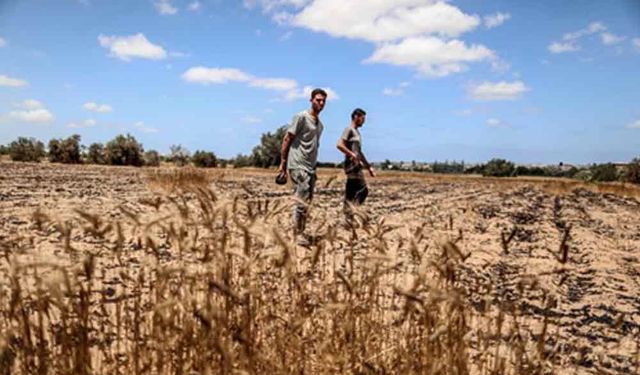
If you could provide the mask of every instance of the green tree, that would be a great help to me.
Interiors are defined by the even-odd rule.
[[[487,163],[484,167],[482,172],[483,176],[500,177],[504,177],[513,176],[515,173],[515,166],[512,162],[502,159],[494,158]]]
[[[30,162],[39,162],[45,155],[44,143],[33,138],[19,137],[18,139],[10,143],[8,149],[8,153],[13,161]]]
[[[171,145],[170,148],[170,160],[177,166],[181,167],[187,165],[190,161],[190,152],[186,148],[181,145]]]
[[[122,135],[117,136],[106,144],[105,151],[105,158],[107,163],[111,165],[125,165],[140,166],[144,164],[143,155],[144,150],[142,144],[138,143],[136,139],[128,133],[126,136]]]
[[[615,181],[619,179],[619,174],[614,164],[610,163],[606,163],[604,164],[595,164],[591,167],[592,177],[592,181],[605,182]]]
[[[149,150],[144,153],[144,162],[145,166],[149,166],[156,167],[160,165],[161,158],[160,157],[159,153],[155,150]]]
[[[286,133],[287,125],[283,125],[273,133],[269,132],[262,134],[260,144],[253,148],[251,156],[251,165],[258,167],[266,168],[280,165],[281,159],[281,151],[283,139]]]
[[[636,158],[634,158],[628,165],[625,172],[624,176],[624,180],[627,182],[635,183],[636,184],[640,184],[640,157]]]
[[[217,159],[214,153],[212,152],[197,150],[193,155],[191,159],[194,165],[194,166],[204,168],[212,168],[217,166]]]
[[[105,164],[106,162],[105,149],[102,143],[93,143],[88,147],[87,158],[87,162],[94,164]]]
[[[82,162],[80,141],[82,136],[75,134],[65,139],[50,139],[48,146],[48,155],[49,161],[55,163],[78,164]]]

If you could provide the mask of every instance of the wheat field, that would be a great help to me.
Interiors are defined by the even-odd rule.
[[[640,204],[638,187],[618,185],[589,185],[558,180],[494,179],[387,173],[369,181],[371,193],[366,205],[358,210],[354,229],[342,225],[343,174],[336,170],[321,170],[309,225],[315,240],[310,249],[295,245],[291,229],[292,189],[273,184],[274,171],[215,169],[211,170],[58,165],[2,162],[0,166],[0,374],[584,374],[627,374],[640,372]]]

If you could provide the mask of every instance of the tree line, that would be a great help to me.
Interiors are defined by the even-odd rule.
[[[192,153],[182,145],[171,145],[169,154],[163,156],[155,150],[145,151],[142,144],[129,134],[117,136],[105,144],[93,143],[86,147],[81,144],[81,136],[76,134],[64,139],[51,139],[46,148],[42,142],[33,138],[20,137],[7,145],[0,145],[0,155],[8,154],[13,161],[37,162],[46,157],[50,162],[57,163],[76,164],[85,163],[92,164],[142,166],[159,166],[161,162],[169,162],[179,166],[191,165],[204,168],[232,166],[236,168],[245,167],[256,167],[265,168],[277,166],[280,162],[282,140],[286,131],[286,124],[273,131],[262,134],[259,144],[254,147],[249,155],[239,154],[234,158],[228,159],[218,158],[213,151],[198,150]],[[463,162],[451,161],[427,163],[398,163],[387,160],[376,164],[378,168],[385,170],[418,171],[451,174],[480,174],[484,176],[499,177],[532,176],[573,178],[588,181],[622,181],[640,184],[640,156],[623,165],[617,165],[612,163],[594,164],[586,166],[559,165],[549,166],[529,166],[519,165],[504,159],[493,159],[483,164],[468,165]],[[340,168],[342,163],[326,163],[319,163],[319,167],[332,168]]]

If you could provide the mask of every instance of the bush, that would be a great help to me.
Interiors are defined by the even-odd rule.
[[[591,170],[587,169],[583,169],[573,175],[573,178],[584,181],[591,181],[593,177]]]
[[[190,161],[190,154],[188,150],[184,147],[180,145],[171,145],[170,148],[170,154],[169,158],[176,165],[181,167],[187,165]]]
[[[105,149],[102,143],[93,143],[88,147],[87,158],[87,162],[94,164],[105,164],[106,162]]]
[[[251,164],[254,166],[266,168],[279,165],[281,161],[281,154],[282,142],[286,132],[287,125],[283,125],[273,133],[269,132],[262,134],[260,144],[252,149]]]
[[[433,173],[454,174],[459,174],[464,173],[465,167],[464,162],[454,162],[456,161],[448,162],[450,161],[441,162],[435,161],[431,167]]]
[[[156,150],[149,150],[144,153],[144,164],[147,166],[156,167],[160,165],[161,158],[159,154]]]
[[[48,146],[48,157],[50,162],[56,163],[77,164],[82,163],[80,142],[81,136],[76,134],[64,139],[50,139]]]
[[[512,162],[502,159],[491,159],[484,167],[482,173],[483,176],[500,177],[504,177],[513,176],[515,173],[515,166]]]
[[[4,145],[0,145],[0,155],[5,155],[9,154],[9,150],[8,146]]]
[[[238,154],[235,158],[231,160],[231,164],[232,163],[234,168],[238,168],[252,166],[252,157],[240,154]]]
[[[640,157],[632,160],[628,165],[625,172],[624,177],[624,181],[636,184],[640,184]]]
[[[44,143],[33,138],[20,137],[15,141],[11,142],[8,148],[8,153],[13,161],[30,162],[39,162],[45,155]]]
[[[603,182],[607,182],[614,181],[618,180],[619,175],[617,169],[614,164],[610,163],[606,163],[604,164],[594,164],[591,168],[592,177],[591,181]]]
[[[201,151],[196,151],[193,155],[191,159],[194,165],[194,166],[204,168],[211,168],[217,166],[217,158],[213,152]]]
[[[144,164],[143,155],[144,150],[141,144],[131,135],[127,134],[126,136],[120,135],[117,136],[106,144],[105,151],[105,159],[108,165],[125,165],[140,166]]]

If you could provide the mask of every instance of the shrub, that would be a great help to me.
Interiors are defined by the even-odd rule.
[[[252,166],[252,157],[240,154],[238,154],[235,158],[231,160],[232,163],[234,168],[238,168]]]
[[[48,155],[49,161],[55,163],[77,164],[82,163],[80,142],[81,136],[76,134],[64,139],[50,139],[48,146]]]
[[[105,149],[102,143],[93,143],[88,147],[87,158],[87,162],[94,164],[105,164],[106,162]]]
[[[625,172],[624,176],[624,180],[627,182],[635,183],[636,184],[640,184],[640,157],[632,160],[628,165]]]
[[[161,159],[159,153],[155,150],[149,150],[144,153],[144,163],[146,166],[150,166],[155,167],[159,166],[160,164]]]
[[[188,150],[184,147],[180,145],[171,145],[170,148],[170,160],[179,167],[187,165],[190,161],[190,154]]]
[[[33,138],[20,137],[15,141],[11,142],[8,148],[8,153],[13,161],[30,162],[39,162],[45,155],[44,143]]]
[[[217,166],[217,158],[213,152],[201,151],[196,151],[193,155],[191,159],[195,167],[210,168]]]
[[[515,172],[515,168],[514,163],[503,159],[492,159],[485,165],[482,172],[483,176],[500,177],[504,177],[513,176]]]
[[[120,135],[117,136],[106,144],[105,151],[105,159],[108,164],[113,165],[125,165],[140,166],[144,164],[143,155],[144,150],[141,144],[131,135],[127,134],[126,136]]]
[[[433,173],[454,174],[459,174],[464,173],[465,167],[464,162],[454,162],[456,161],[448,162],[450,161],[441,162],[435,161],[431,167]]]
[[[591,168],[592,177],[591,181],[606,182],[614,181],[618,180],[619,175],[617,169],[614,164],[610,163],[603,164],[594,164]]]
[[[582,169],[575,174],[574,173],[573,178],[584,181],[591,181],[593,177],[591,170],[587,169]]]
[[[0,155],[5,155],[9,154],[9,147],[5,145],[0,145]]]
[[[287,126],[283,125],[273,133],[269,132],[262,134],[260,144],[253,148],[251,158],[251,165],[266,168],[279,165],[281,160],[281,152],[282,142],[285,135]]]

